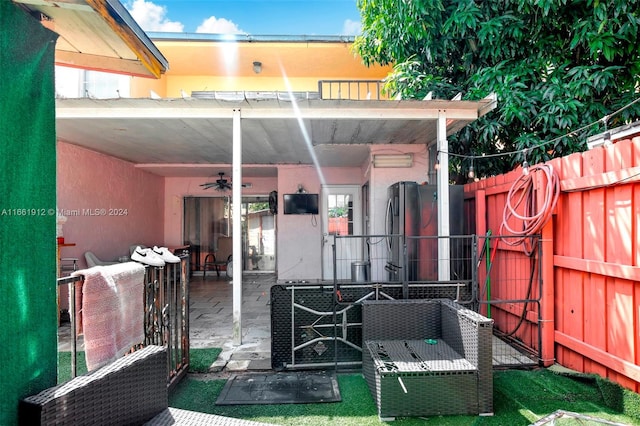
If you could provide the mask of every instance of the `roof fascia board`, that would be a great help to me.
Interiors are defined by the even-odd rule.
[[[168,100],[150,101],[146,99],[139,103],[128,98],[127,105],[118,105],[119,100],[96,100],[85,106],[86,101],[73,102],[77,100],[58,100],[56,109],[57,119],[86,118],[157,118],[161,119],[182,118],[232,118],[234,109],[241,109],[243,119],[296,119],[401,120],[436,120],[440,114],[444,113],[448,120],[474,121],[486,104],[479,102],[439,102],[432,107],[424,104],[399,107],[395,102],[386,107],[377,102],[372,108],[364,104],[360,106],[342,106],[329,101],[323,106],[322,101],[316,102],[311,106],[307,103],[298,104],[298,108],[293,108],[292,103],[262,106],[256,103],[241,102],[228,104],[212,101],[209,106],[201,102],[195,107],[194,101]],[[149,101],[157,104],[149,105]],[[169,103],[176,102],[175,106]]]
[[[168,62],[124,7],[118,0],[86,0],[98,14],[100,14],[107,23],[113,30],[130,48],[155,78],[160,78],[161,74],[168,70],[169,65]]]
[[[150,76],[146,67],[142,67],[140,62],[98,55],[57,50],[55,54],[56,65],[87,70],[106,72],[149,78]]]
[[[169,66],[168,61],[118,0],[13,0],[16,4],[21,4],[30,11],[37,11],[47,16],[54,10],[61,11],[67,10],[73,13],[81,15],[89,15],[103,21],[110,32],[110,36],[119,39],[131,52],[131,58],[136,57],[138,61],[114,56],[105,56],[103,60],[96,59],[104,56],[89,52],[73,52],[56,49],[56,63],[60,65],[140,76],[160,78],[161,74],[167,71]],[[43,21],[43,24],[64,37],[57,29],[55,22],[51,25]],[[90,32],[94,30],[86,20],[84,31]],[[74,20],[73,15],[70,15],[69,20]]]

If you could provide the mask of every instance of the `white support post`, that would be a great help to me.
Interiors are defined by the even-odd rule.
[[[242,171],[242,155],[241,109],[233,109],[233,116],[232,183],[232,224],[233,248],[232,252],[233,290],[233,340],[235,345],[242,345],[242,258],[241,245],[242,235],[241,231]]]
[[[437,172],[437,195],[438,217],[438,258],[438,281],[450,281],[450,242],[448,237],[450,236],[449,211],[449,166],[446,115],[445,111],[440,110],[438,115],[437,132],[437,148],[439,155],[439,162],[440,166]]]

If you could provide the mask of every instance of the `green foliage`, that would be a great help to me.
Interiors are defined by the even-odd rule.
[[[586,136],[604,131],[605,124],[610,128],[640,118],[640,102],[613,114],[638,98],[640,85],[640,0],[512,0],[490,1],[456,0],[358,0],[363,26],[362,34],[356,38],[354,48],[366,63],[394,64],[394,70],[387,79],[386,90],[392,96],[400,95],[405,99],[421,99],[431,91],[434,98],[449,99],[462,91],[464,99],[478,100],[492,93],[497,94],[497,108],[450,138],[450,151],[455,154],[479,156],[526,149],[527,159],[531,164],[586,149]],[[504,172],[524,160],[521,154],[504,158],[478,159],[473,166],[482,176]],[[453,157],[451,167],[463,169],[469,167]]]
[[[348,208],[343,206],[344,207],[334,207],[329,209],[328,212],[328,217],[332,218],[347,217],[348,215]]]
[[[269,209],[269,203],[267,202],[255,202],[249,204],[249,213],[257,212],[267,210]]]

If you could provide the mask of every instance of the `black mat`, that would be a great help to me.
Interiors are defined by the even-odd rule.
[[[232,376],[226,383],[216,402],[216,405],[276,404],[293,404],[339,402],[341,398],[335,372],[312,371],[309,372],[250,373]]]

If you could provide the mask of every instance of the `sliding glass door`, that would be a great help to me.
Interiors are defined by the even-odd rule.
[[[275,217],[269,210],[268,197],[247,197],[243,199],[242,211],[243,249],[244,254],[243,263],[243,268],[248,271],[275,272]]]
[[[214,253],[218,248],[218,241],[219,237],[227,237],[231,236],[230,197],[185,197],[184,202],[184,243],[191,245],[191,267],[193,271],[201,270],[204,259],[209,253]]]
[[[232,237],[231,202],[230,197],[184,197],[184,225],[183,229],[184,243],[190,245],[192,254],[191,267],[193,271],[202,270],[204,259],[209,253],[215,253],[218,249],[218,241],[220,237]],[[274,272],[276,263],[275,242],[275,216],[269,212],[268,197],[255,197],[243,197],[242,206],[242,249],[243,255],[242,264],[245,271],[259,271]]]

